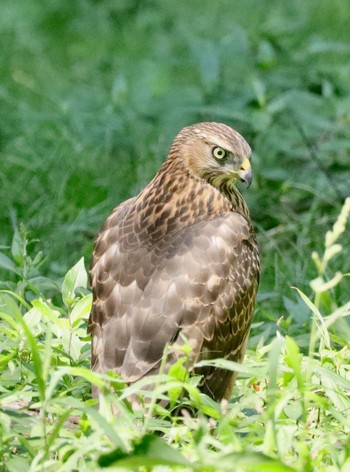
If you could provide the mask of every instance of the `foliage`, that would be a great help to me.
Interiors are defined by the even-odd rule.
[[[346,220],[350,212],[350,198],[348,198],[332,230],[326,233],[324,255],[312,255],[320,275],[310,283],[316,297],[314,302],[298,289],[301,298],[314,318],[311,328],[308,353],[301,351],[294,339],[278,332],[275,338],[264,344],[262,336],[256,346],[253,341],[243,366],[223,359],[210,362],[220,367],[238,371],[240,375],[231,401],[218,404],[200,392],[198,388],[199,376],[187,376],[183,361],[190,352],[185,344],[183,356],[167,375],[160,369],[159,375],[147,377],[128,387],[115,375],[99,375],[90,371],[88,364],[90,340],[86,333],[87,318],[91,307],[91,294],[86,291],[87,278],[82,258],[66,275],[60,291],[63,300],[56,305],[37,290],[22,276],[31,272],[27,258],[17,252],[17,246],[25,252],[26,244],[16,231],[12,246],[17,263],[16,274],[22,274],[18,287],[25,287],[21,296],[18,291],[3,290],[0,294],[0,335],[2,375],[0,381],[0,420],[1,427],[0,458],[1,470],[12,472],[21,468],[32,471],[112,470],[131,470],[258,471],[345,471],[350,465],[350,402],[348,394],[350,387],[350,338],[343,322],[350,313],[350,303],[337,307],[331,290],[343,280],[340,276],[330,276],[329,280],[324,279],[325,265],[341,248],[338,241],[345,229]],[[91,385],[103,392],[98,409],[90,395]],[[35,258],[28,260],[35,266]],[[202,361],[198,367],[210,363]],[[333,311],[326,315],[330,305]]]
[[[103,1],[95,0],[53,0],[44,4],[39,0],[3,0],[0,21],[1,42],[0,137],[0,200],[4,209],[0,215],[0,244],[9,246],[13,228],[23,221],[47,258],[42,269],[44,274],[61,276],[82,254],[89,260],[94,237],[105,216],[117,203],[134,194],[150,180],[165,157],[170,142],[181,126],[203,120],[221,120],[233,126],[247,138],[254,151],[254,184],[247,194],[263,253],[262,306],[274,320],[276,311],[284,312],[283,296],[289,297],[291,284],[306,289],[314,267],[302,255],[321,248],[318,235],[323,233],[337,213],[348,191],[350,64],[350,8],[347,0],[315,0],[286,2],[282,0],[224,0],[214,3],[209,0],[166,2],[158,0]],[[344,244],[344,252],[348,256],[350,244]]]
[[[349,417],[349,282],[350,232],[345,230],[349,201],[340,210],[349,191],[350,109],[350,6],[348,0],[295,0],[291,2],[280,0],[201,0],[169,2],[158,0],[51,0],[2,0],[0,20],[0,200],[2,204],[0,224],[0,471],[100,470],[108,468],[123,470],[170,470],[345,471],[350,468]],[[205,120],[218,120],[230,124],[245,136],[253,148],[254,184],[246,195],[257,230],[262,256],[261,286],[248,354],[243,366],[228,365],[241,372],[231,402],[219,405],[198,393],[198,377],[189,377],[181,362],[169,372],[127,388],[116,376],[101,377],[90,372],[86,325],[91,301],[82,255],[89,266],[93,240],[109,209],[135,193],[150,180],[164,158],[172,138],[183,125]],[[106,392],[98,411],[90,394],[92,384]],[[131,394],[145,400],[134,413],[128,401]],[[170,399],[166,409],[156,399]]]

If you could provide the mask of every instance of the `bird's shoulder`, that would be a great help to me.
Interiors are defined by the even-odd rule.
[[[236,240],[248,237],[252,232],[250,221],[243,215],[233,210],[231,202],[218,191],[208,184],[191,179],[187,182],[175,178],[169,181],[165,181],[162,175],[158,175],[145,190],[137,196],[124,202],[114,209],[101,228],[95,243],[92,264],[92,271],[108,253],[115,257],[119,254],[133,253],[157,250],[159,252],[167,251],[167,247],[176,249],[183,240],[191,241],[198,236],[199,231],[204,238],[214,236]]]

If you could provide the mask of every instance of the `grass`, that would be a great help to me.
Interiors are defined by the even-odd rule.
[[[220,359],[213,362],[219,366],[239,371],[240,375],[231,401],[218,404],[199,392],[197,377],[188,377],[180,362],[166,375],[161,372],[158,376],[144,379],[129,387],[114,376],[100,376],[89,370],[89,340],[86,334],[86,326],[91,304],[91,294],[86,290],[87,276],[82,258],[67,274],[59,291],[62,300],[56,304],[39,293],[34,296],[35,280],[30,277],[31,269],[29,261],[20,257],[19,249],[27,247],[22,235],[18,233],[12,246],[13,267],[22,277],[22,292],[5,290],[0,293],[1,311],[0,343],[2,347],[0,362],[3,369],[0,386],[1,426],[0,460],[3,470],[13,471],[20,469],[38,471],[102,470],[109,467],[120,470],[272,471],[344,471],[350,464],[349,432],[350,428],[350,403],[348,395],[350,384],[349,362],[350,358],[349,329],[345,321],[350,312],[350,303],[336,307],[327,315],[327,307],[335,306],[334,289],[347,274],[337,273],[329,279],[324,277],[326,266],[341,248],[340,243],[350,211],[349,197],[334,226],[326,235],[324,254],[313,255],[319,275],[312,281],[313,301],[297,288],[300,297],[312,319],[310,334],[295,332],[294,338],[283,335],[282,323],[277,325],[277,337],[264,343],[264,324],[256,323],[253,332],[261,334],[253,337],[243,366]],[[105,392],[98,411],[90,395],[91,384],[97,386]],[[129,395],[136,395],[141,399],[141,409],[133,411],[128,402]],[[157,401],[166,398],[170,405],[165,409]],[[156,386],[150,391],[144,388],[151,383]],[[298,348],[307,342],[308,349]]]
[[[164,470],[183,467],[198,470],[248,470],[345,471],[349,468],[349,294],[349,272],[349,230],[332,229],[348,194],[348,166],[350,143],[350,32],[350,8],[347,1],[225,0],[215,3],[204,0],[194,2],[63,0],[43,3],[38,0],[2,0],[0,20],[0,202],[0,313],[0,413],[1,417],[0,470],[97,470],[116,461],[125,469]],[[89,371],[89,340],[85,331],[90,301],[82,255],[89,266],[94,237],[107,214],[117,203],[134,194],[150,180],[164,158],[172,138],[183,125],[205,120],[221,120],[233,126],[245,136],[253,148],[254,184],[246,195],[256,227],[262,256],[262,279],[248,353],[230,404],[218,405],[199,395],[195,378],[187,379],[179,365],[172,378],[159,377],[159,386],[144,411],[132,412],[123,399],[133,387],[142,396],[148,395],[143,383],[128,388],[113,378],[100,378]],[[90,396],[91,385],[112,384],[118,395],[107,395],[98,412]],[[171,396],[171,412],[162,410],[155,401],[157,396]],[[198,415],[180,417],[177,413],[179,404],[198,410]],[[115,418],[110,413],[111,403],[124,414]],[[188,393],[187,400],[178,395],[183,387]]]

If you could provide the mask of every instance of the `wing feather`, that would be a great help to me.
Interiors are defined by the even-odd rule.
[[[175,346],[184,342],[180,332],[192,343],[192,362],[203,358],[220,356],[237,359],[241,358],[244,341],[248,335],[253,309],[253,301],[257,289],[259,268],[257,248],[250,225],[244,217],[237,213],[229,213],[223,216],[200,222],[168,233],[150,248],[136,243],[132,226],[121,224],[126,211],[132,207],[130,200],[108,219],[97,240],[91,274],[95,297],[89,325],[95,339],[92,350],[94,367],[96,371],[116,370],[128,383],[137,380],[159,366],[165,345],[172,342]],[[210,394],[214,390],[224,391],[223,386],[215,389],[215,385],[220,383],[215,368],[201,370],[206,374],[206,389]]]

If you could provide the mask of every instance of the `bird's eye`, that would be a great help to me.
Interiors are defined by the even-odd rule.
[[[228,153],[222,148],[217,146],[213,148],[212,153],[215,158],[220,160],[226,157]]]

